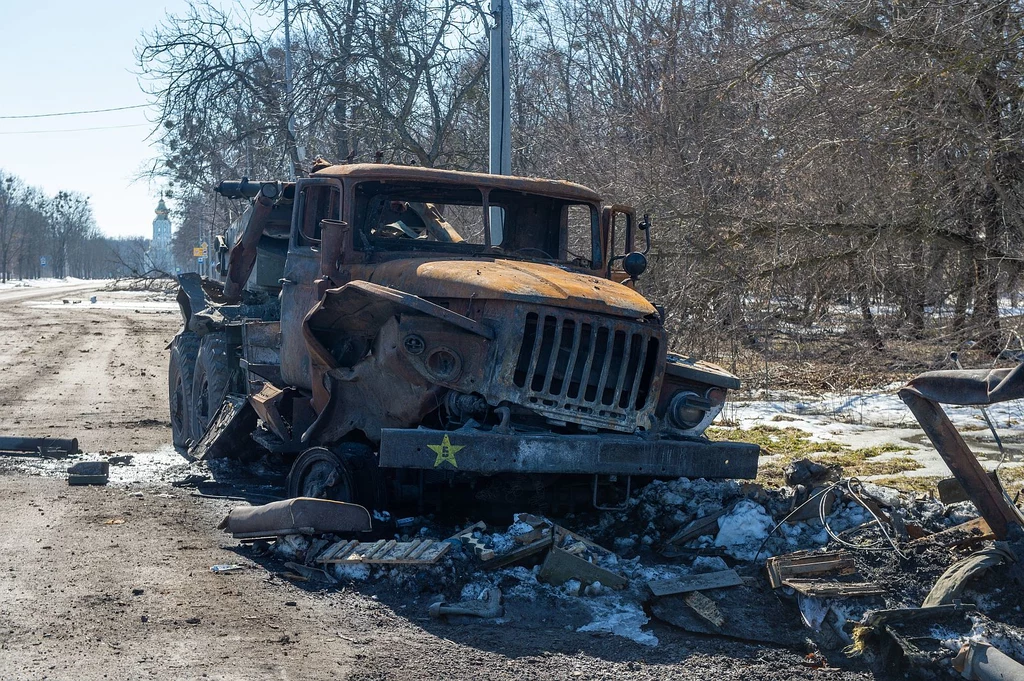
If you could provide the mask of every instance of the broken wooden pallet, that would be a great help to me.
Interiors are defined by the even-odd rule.
[[[769,558],[766,564],[770,582],[773,589],[777,589],[784,585],[786,580],[817,574],[830,573],[841,575],[846,575],[854,573],[856,569],[852,555],[845,551],[822,553],[800,552]]]
[[[375,542],[359,542],[355,540],[342,540],[329,547],[315,561],[321,564],[352,564],[357,563],[398,565],[403,564],[428,564],[437,562],[451,547],[451,543],[430,539],[418,539],[406,542],[401,542],[394,540],[379,540]]]
[[[800,552],[771,558],[766,562],[771,586],[775,589],[785,586],[793,589],[804,596],[837,598],[876,595],[884,593],[884,590],[875,584],[855,581],[842,581],[834,578],[841,576],[858,575],[852,555],[845,551],[820,553]],[[827,578],[819,577],[828,574]]]
[[[980,517],[967,522],[915,540],[909,543],[911,547],[915,547],[930,544],[946,547],[959,547],[982,541],[994,539],[995,535],[985,519]]]

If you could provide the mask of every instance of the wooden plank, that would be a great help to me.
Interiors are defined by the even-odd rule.
[[[408,557],[419,545],[423,543],[423,540],[417,539],[408,543],[408,546],[397,555],[396,554],[396,558],[403,559]]]
[[[742,585],[744,580],[733,570],[729,569],[717,572],[687,576],[671,579],[648,581],[648,586],[655,596],[664,596],[676,594]]]
[[[684,594],[683,598],[684,602],[699,616],[718,628],[723,627],[726,621],[717,606],[716,602],[712,599],[699,592],[695,591]]]
[[[615,589],[625,587],[629,583],[624,577],[571,554],[553,545],[538,574],[538,579],[554,585],[559,586],[571,579],[575,579],[586,585],[598,581],[603,585]]]
[[[372,555],[386,543],[386,540],[379,540],[371,545],[369,545],[362,543],[353,551],[353,555],[358,554],[361,561]]]
[[[436,542],[431,545],[433,550],[424,552],[418,559],[408,558],[377,558],[361,561],[369,564],[398,565],[428,564],[437,562],[447,551],[451,545],[447,543],[438,543]]]
[[[886,593],[884,589],[875,584],[864,582],[841,582],[830,580],[792,579],[783,581],[784,585],[792,588],[805,596],[816,597],[844,597],[878,595]]]
[[[730,506],[707,516],[693,520],[687,525],[681,529],[666,542],[670,545],[682,544],[702,536],[709,534],[717,534],[718,526],[718,519],[728,513],[733,508]]]
[[[409,554],[408,558],[413,560],[418,559],[432,546],[435,544],[434,540],[425,540]],[[446,545],[450,546],[450,542],[445,542]]]
[[[447,539],[452,540],[460,540],[464,535],[471,534],[476,531],[484,531],[486,528],[486,523],[480,521],[461,530]]]
[[[546,537],[549,537],[551,533],[549,528],[540,527],[542,528],[536,528],[526,533],[514,536],[514,541],[519,544],[524,545],[532,544]]]
[[[353,540],[341,540],[327,548],[317,559],[318,562],[325,562],[335,557],[344,551],[346,547],[358,543]]]
[[[495,570],[517,562],[531,556],[542,552],[552,546],[553,542],[553,538],[549,535],[534,542],[518,548],[508,553],[497,557],[484,565],[484,569],[489,570]]]
[[[379,559],[387,557],[388,553],[396,546],[397,542],[396,540],[388,540],[381,546],[364,556],[364,560]]]
[[[960,546],[975,542],[994,539],[995,535],[991,528],[985,519],[981,517],[910,542],[911,547],[927,544],[936,544],[942,546]]]

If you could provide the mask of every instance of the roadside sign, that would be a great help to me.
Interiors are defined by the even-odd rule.
[[[175,269],[175,273],[177,274],[181,274],[182,272],[182,268],[180,267],[176,267]]]
[[[46,256],[40,256],[40,267],[46,267],[47,265],[47,260]]]
[[[204,257],[198,257],[197,263],[201,265],[204,264]]]
[[[201,258],[206,256],[206,249],[205,244],[202,246],[193,248],[193,257]]]

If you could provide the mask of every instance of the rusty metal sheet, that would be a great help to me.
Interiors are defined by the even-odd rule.
[[[569,308],[580,312],[612,315],[636,319],[656,315],[657,311],[649,301],[633,289],[609,280],[544,263],[483,258],[431,258],[415,257],[352,267],[352,277],[362,278],[428,299],[435,298],[471,300],[497,299]]]
[[[517,473],[609,474],[718,479],[750,479],[756,477],[759,449],[757,445],[730,442],[653,440],[608,434],[567,436],[528,434],[501,435],[492,432],[471,430],[445,431],[429,429],[385,429],[381,432],[380,465],[384,467],[477,472],[486,474]]]
[[[248,436],[256,428],[256,414],[244,395],[228,394],[218,409],[206,431],[188,450],[189,456],[196,460],[230,457],[241,458],[253,444]]]
[[[1012,368],[984,370],[955,370],[926,372],[912,379],[903,389],[938,403],[958,405],[984,405],[1024,398],[1024,363]]]
[[[938,452],[991,528],[998,539],[1006,539],[1012,530],[1019,532],[1024,525],[1024,518],[1016,507],[1010,502],[1001,488],[986,472],[938,403],[921,395],[917,388],[908,386],[900,390],[898,394],[910,409]]]
[[[372,180],[402,182],[417,182],[459,185],[474,185],[520,192],[526,192],[593,202],[600,201],[600,195],[585,186],[566,181],[436,169],[420,167],[383,164],[346,164],[330,166],[315,172],[313,176],[332,176],[356,180]]]

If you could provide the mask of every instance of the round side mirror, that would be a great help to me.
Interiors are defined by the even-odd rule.
[[[639,252],[631,252],[624,257],[623,262],[623,269],[631,278],[635,280],[646,270],[648,263],[646,256]]]

